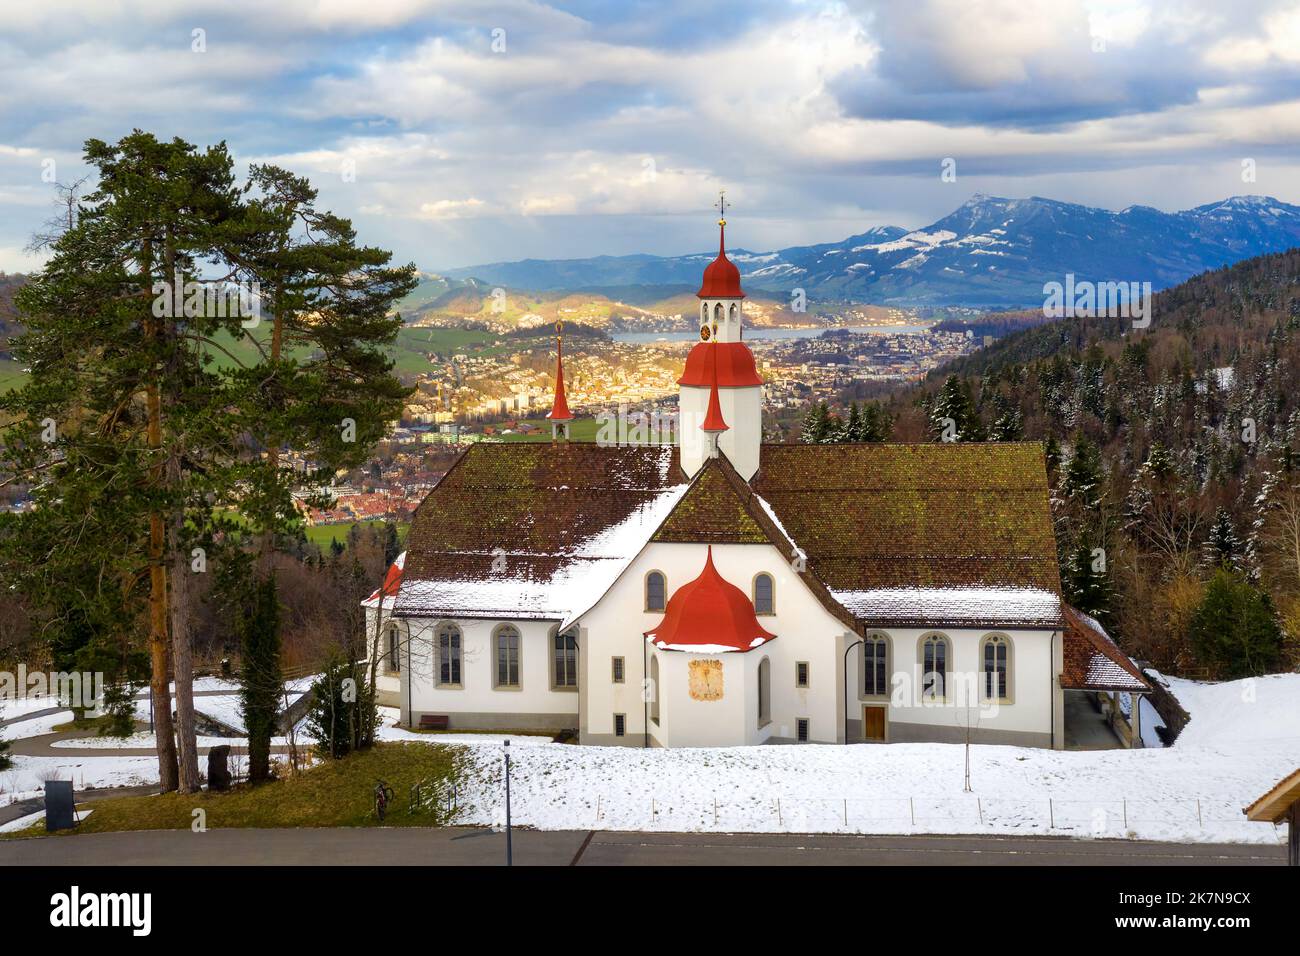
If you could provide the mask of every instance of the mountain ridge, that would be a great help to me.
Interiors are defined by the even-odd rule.
[[[1061,281],[1068,272],[1089,281],[1150,281],[1153,289],[1168,288],[1202,272],[1256,256],[1300,246],[1300,207],[1267,196],[1241,195],[1171,213],[1140,204],[1115,211],[1037,196],[1017,199],[975,193],[952,212],[919,230],[879,225],[838,242],[789,247],[763,253],[741,247],[729,251],[747,287],[788,294],[797,287],[816,298],[902,306],[967,306],[987,308],[1024,308],[1042,304],[1044,282]],[[698,281],[701,267],[716,255],[710,251],[676,256],[637,254],[555,260],[531,259],[483,264],[442,272],[449,280],[476,278],[487,283],[544,290],[640,285],[679,285]]]

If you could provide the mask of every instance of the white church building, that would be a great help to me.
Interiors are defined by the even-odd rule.
[[[1095,623],[1062,604],[1043,450],[1038,443],[763,444],[763,383],[744,337],[740,270],[726,257],[723,220],[718,255],[705,269],[699,294],[700,342],[690,351],[680,383],[678,444],[618,447],[570,441],[560,353],[550,444],[476,444],[467,449],[417,509],[405,552],[367,603],[371,633],[380,634],[382,702],[400,708],[402,724],[481,730],[576,732],[580,744],[682,747],[878,741],[972,741],[1061,748],[1066,693],[1084,691],[1113,700],[1148,689],[1140,672]]]

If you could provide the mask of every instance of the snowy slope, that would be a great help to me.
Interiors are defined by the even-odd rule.
[[[1285,831],[1246,822],[1241,809],[1300,764],[1300,674],[1214,685],[1167,679],[1193,718],[1174,748],[1077,752],[994,746],[972,746],[972,791],[964,792],[964,747],[954,745],[924,744],[653,750],[553,745],[515,754],[512,790],[514,819],[544,829],[580,828],[703,831],[902,833],[1041,833],[1186,841],[1278,843]],[[500,749],[480,746],[470,753],[479,770],[467,821],[492,825],[500,814]]]

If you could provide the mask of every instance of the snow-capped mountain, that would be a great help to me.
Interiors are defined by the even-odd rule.
[[[1044,198],[1012,199],[977,194],[943,219],[913,231],[883,225],[839,242],[758,253],[740,248],[729,251],[749,287],[781,292],[801,287],[814,297],[917,306],[1034,306],[1043,302],[1043,282],[1064,280],[1072,272],[1077,280],[1149,282],[1158,290],[1222,265],[1300,245],[1300,208],[1265,196],[1238,196],[1179,212],[1163,212],[1148,206],[1131,206],[1118,212]],[[594,259],[530,260],[453,269],[447,276],[470,277],[522,289],[572,289],[603,286],[693,284],[715,252],[681,256],[600,256]]]
[[[1241,196],[1171,214],[1147,206],[1132,206],[1118,212],[1042,198],[1008,199],[977,194],[948,216],[913,232],[894,226],[878,227],[840,242],[762,252],[729,250],[748,287],[778,292],[801,288],[814,297],[844,298],[873,303],[911,305],[1031,306],[1041,304],[1044,284],[1074,274],[1076,280],[1150,282],[1155,289],[1171,286],[1203,271],[1254,256],[1300,246],[1300,207],[1262,196]],[[529,260],[450,270],[451,277],[470,277],[519,288],[548,289],[637,284],[693,283],[714,252],[675,257],[641,255],[573,260]]]

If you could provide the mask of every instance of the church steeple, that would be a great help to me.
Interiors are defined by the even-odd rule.
[[[562,322],[556,321],[557,354],[555,395],[552,409],[547,417],[552,422],[552,441],[558,440],[560,430],[562,427],[565,440],[569,440],[569,422],[574,418],[568,408],[565,390],[562,361]]]
[[[706,460],[722,452],[746,481],[758,470],[761,435],[762,380],[757,373],[752,353],[742,340],[741,308],[745,294],[741,288],[739,268],[727,257],[725,243],[725,195],[720,194],[717,207],[724,215],[719,218],[719,250],[716,258],[705,268],[700,289],[700,340],[689,353],[681,379],[679,435],[682,465],[688,474],[694,474]]]

